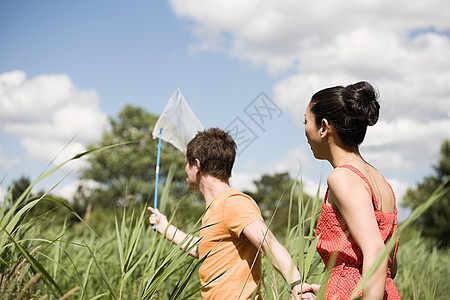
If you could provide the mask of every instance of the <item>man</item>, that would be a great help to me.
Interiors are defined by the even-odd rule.
[[[212,128],[205,131],[200,132],[187,144],[186,163],[186,170],[187,182],[191,191],[200,191],[205,200],[207,209],[202,219],[202,228],[198,237],[190,236],[173,226],[168,224],[167,218],[158,211],[150,207],[148,209],[153,213],[149,219],[150,223],[156,225],[156,230],[162,234],[166,232],[166,238],[182,248],[186,248],[189,240],[192,248],[189,254],[197,258],[208,255],[199,270],[200,281],[203,287],[202,292],[202,299],[250,299],[256,289],[261,276],[261,260],[260,251],[267,255],[271,254],[273,267],[284,276],[289,283],[293,283],[293,294],[297,296],[301,292],[300,275],[286,249],[279,243],[265,224],[258,207],[253,199],[229,186],[229,181],[236,154],[236,144],[228,133],[216,128]],[[217,280],[211,281],[224,272]]]

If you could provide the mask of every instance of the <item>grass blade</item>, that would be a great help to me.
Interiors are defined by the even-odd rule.
[[[86,242],[85,245],[91,254],[94,261],[100,273],[103,280],[107,286],[110,292],[111,297],[116,300],[118,299],[107,276],[99,263],[95,255],[89,246],[88,246]]]
[[[43,275],[43,279],[47,282],[49,287],[51,287],[54,292],[60,296],[62,296],[63,293],[61,289],[55,281],[43,266],[24,248],[19,242],[4,229],[0,229],[0,230],[4,231],[19,250],[24,256],[30,264],[35,273],[40,273]]]

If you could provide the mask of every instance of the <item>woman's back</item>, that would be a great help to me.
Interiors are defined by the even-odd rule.
[[[371,187],[373,191],[375,197],[375,201],[377,202],[378,209],[386,213],[395,213],[395,196],[391,187],[387,181],[384,177],[376,168],[365,162],[357,162],[353,165],[368,181],[369,185],[361,178],[361,184],[365,185],[370,195],[371,193],[369,186]]]
[[[320,235],[319,240],[317,245],[317,249],[328,269],[333,270],[329,281],[326,294],[326,300],[333,296],[339,295],[341,299],[348,299],[353,292],[362,276],[362,269],[364,257],[361,249],[351,233],[344,218],[338,208],[326,204],[327,200],[329,196],[330,190],[327,190],[322,208],[322,213],[318,221],[316,231],[316,236]],[[369,175],[370,179],[357,168],[353,165],[344,165],[337,168],[338,171],[352,172],[348,175],[357,176],[361,183],[365,185],[372,200],[373,208],[373,212],[377,222],[379,231],[385,244],[392,238],[396,239],[397,225],[395,202],[395,197],[392,190],[387,182],[384,178],[376,169],[369,165],[362,169],[366,171]],[[391,254],[389,259],[385,293],[385,299],[400,299],[400,298],[391,277],[391,272],[390,268],[397,251],[398,241]],[[386,212],[379,209],[380,204],[385,206]],[[376,201],[377,199],[383,197],[383,201]],[[386,210],[386,208],[392,208],[392,211]]]

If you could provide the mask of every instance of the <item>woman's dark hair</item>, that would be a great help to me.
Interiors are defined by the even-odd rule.
[[[326,119],[334,128],[344,144],[352,148],[357,148],[363,141],[367,130],[367,126],[372,126],[378,121],[380,105],[377,100],[378,96],[377,91],[369,83],[362,81],[345,87],[341,86],[332,87],[321,90],[313,95],[310,104],[310,110],[315,116],[315,121],[317,126],[321,126],[322,119]]]
[[[231,136],[226,132],[217,128],[211,128],[204,131],[198,132],[196,136],[188,143],[186,155],[187,161],[190,165],[195,165],[195,160],[199,159],[201,172],[217,178],[227,183],[231,176],[232,168],[235,160],[236,152],[236,144]]]

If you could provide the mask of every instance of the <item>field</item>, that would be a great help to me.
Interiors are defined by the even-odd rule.
[[[11,199],[9,194],[2,202],[0,229],[0,299],[201,299],[199,291],[200,287],[197,272],[201,262],[192,258],[153,231],[148,223],[149,214],[144,204],[136,203],[125,208],[118,208],[113,212],[96,212],[80,217],[71,207],[44,194],[35,200],[29,197],[33,184],[19,199]],[[439,190],[421,205],[409,218],[399,226],[399,269],[395,282],[403,299],[448,299],[450,276],[450,254],[448,249],[436,249],[432,243],[421,238],[420,233],[411,226],[413,220],[439,197]],[[288,224],[285,236],[278,236],[279,240],[285,245],[308,283],[322,283],[326,281],[327,273],[320,258],[315,250],[314,227],[320,208],[320,196],[303,197],[301,179],[291,188],[290,203],[298,202],[299,224]],[[264,258],[261,291],[264,299],[290,299],[286,282],[272,267],[268,259]],[[182,226],[185,231],[196,234],[200,227],[199,221],[188,224],[176,224],[177,210],[171,216],[174,224]],[[29,213],[47,201],[55,203],[55,208],[37,216]],[[162,192],[161,203],[168,202],[171,196],[169,180]],[[274,213],[268,224],[282,217]],[[48,173],[41,176],[38,181],[46,177]]]

